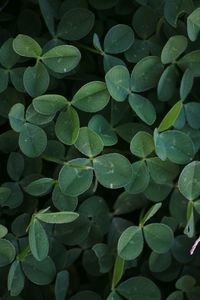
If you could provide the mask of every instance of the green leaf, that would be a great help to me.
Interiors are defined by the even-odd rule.
[[[170,37],[163,49],[161,55],[161,60],[163,64],[165,64],[174,63],[179,56],[186,50],[188,44],[187,39],[185,36],[181,35],[175,35],[171,37]]]
[[[8,231],[8,230],[4,225],[0,224],[0,239],[1,239],[5,236],[7,235]]]
[[[134,41],[134,33],[131,27],[127,25],[123,24],[118,24],[114,26],[113,26],[107,33],[104,40],[104,51],[111,54],[116,54],[121,53],[125,51],[130,48]]]
[[[188,123],[190,126],[191,127],[195,129],[199,129],[200,127],[199,112],[200,114],[200,103],[196,102],[190,102],[184,105],[186,119]]]
[[[42,55],[41,59],[43,62],[47,67],[55,72],[60,73],[64,73],[69,72],[75,68],[76,68],[79,63],[81,58],[81,54],[79,50],[76,47],[68,45],[61,45],[53,48],[48,51],[44,54]]]
[[[161,295],[160,291],[153,281],[145,277],[139,276],[135,277],[132,277],[122,283],[118,286],[117,290],[119,293],[121,295],[127,299],[130,300],[151,300],[161,300]]]
[[[147,164],[150,174],[151,177],[156,183],[161,184],[168,183],[175,179],[179,172],[179,167],[175,164],[169,161],[163,161],[161,160],[157,157],[152,157],[154,158],[150,158],[147,160]]]
[[[103,64],[104,68],[104,72],[107,72],[112,68],[118,65],[122,65],[125,66],[125,64],[123,60],[118,57],[112,55],[106,54],[104,52]]]
[[[140,222],[140,225],[143,226],[144,226],[147,221],[154,216],[161,207],[162,205],[162,203],[157,203],[153,205],[146,213]]]
[[[41,213],[40,212],[36,214],[36,218],[46,223],[53,224],[61,224],[70,223],[77,219],[79,215],[77,214],[79,213],[69,212],[63,212],[47,213],[49,212]]]
[[[142,196],[144,195],[139,195],[137,194],[134,196],[125,191],[118,196],[116,201],[114,205],[114,212],[115,216],[122,215],[132,212],[138,209],[142,208],[147,204],[147,200]]]
[[[35,40],[28,36],[27,35],[19,34],[13,41],[13,48],[14,50],[18,55],[33,58],[38,58],[42,54],[42,50],[40,46]]]
[[[31,250],[32,254],[36,260],[41,261],[42,261],[47,257],[49,250],[49,243],[48,238],[46,232],[40,222],[35,218],[34,218],[30,225],[28,234],[30,250]]]
[[[104,274],[109,272],[111,270],[113,263],[113,256],[110,252],[109,246],[103,243],[96,243],[92,248],[92,249],[95,253],[96,256],[98,260],[99,268],[100,273]]]
[[[153,152],[154,148],[154,144],[152,136],[148,133],[144,131],[139,131],[133,138],[131,141],[130,145],[130,149],[132,153],[136,156],[143,158],[147,157],[149,155]]]
[[[7,187],[2,187],[1,185],[0,190],[0,205],[2,206],[6,203],[9,198],[11,194],[11,190]]]
[[[54,13],[52,3],[50,0],[39,0],[39,6],[43,17],[46,25],[48,29],[52,36],[56,35],[55,34],[55,28],[54,17]]]
[[[51,283],[53,281],[56,271],[55,265],[50,257],[45,258],[43,261],[37,261],[32,255],[28,255],[24,260],[22,263],[22,267],[25,274],[28,279],[32,282],[37,285],[47,285]]]
[[[177,280],[175,285],[177,289],[182,290],[184,292],[186,292],[190,290],[196,283],[196,282],[195,278],[189,275],[185,275],[183,276]]]
[[[75,144],[76,141],[78,137],[80,126],[79,116],[78,115],[76,111],[73,107],[68,107],[68,109],[64,111],[60,112],[55,125],[55,133],[58,139],[63,143],[67,145],[70,145]]]
[[[33,106],[36,111],[41,114],[48,115],[54,114],[56,113],[67,106],[68,103],[67,102],[66,98],[60,95],[48,94],[49,95],[44,95],[37,97],[33,99]]]
[[[103,117],[105,116],[100,115],[96,114],[98,115],[94,115],[90,120],[88,124],[88,127],[92,129],[94,131],[99,135],[103,142],[104,146],[111,146],[116,144],[118,140],[117,136],[114,130],[111,126],[109,122]]]
[[[167,101],[171,100],[174,95],[176,91],[177,80],[178,78],[178,73],[176,68],[173,64],[171,65],[170,65],[165,69],[160,78],[158,83],[157,92],[159,100],[163,102],[167,102]]]
[[[129,182],[128,185],[125,186],[125,190],[129,193],[132,194],[136,194],[146,191],[144,190],[148,187],[150,178],[148,169],[145,161],[143,160],[139,161],[137,161],[132,164],[132,177],[131,177]]]
[[[25,69],[24,67],[17,67],[19,68],[15,68],[11,70],[10,71],[10,80],[13,85],[17,91],[22,92],[26,91],[25,90],[23,82],[23,76]]]
[[[147,56],[139,61],[134,67],[131,74],[131,88],[133,92],[143,92],[155,87],[156,86],[161,75],[163,71],[163,65],[162,65],[159,57],[155,56]]]
[[[193,8],[193,4],[192,0],[175,0],[177,1],[172,0],[168,0],[165,4],[164,11],[164,15],[169,24],[175,28],[177,27],[178,18],[182,15],[186,13],[190,13],[190,12]]]
[[[148,186],[144,192],[145,197],[151,201],[156,202],[160,202],[167,198],[167,197],[170,193],[173,187],[173,185],[172,183],[160,184],[156,183],[152,180],[150,180]]]
[[[1,207],[6,206],[12,209],[17,207],[21,205],[23,201],[24,196],[20,187],[18,183],[12,182],[5,182],[0,189],[0,205],[3,206]]]
[[[40,156],[44,151],[47,145],[47,138],[46,134],[43,129],[37,126],[27,123],[25,123],[23,128],[20,133],[19,138],[19,146],[22,152],[27,156],[32,158]]]
[[[25,187],[25,191],[29,194],[33,196],[41,196],[45,195],[49,193],[52,187],[55,182],[52,178],[41,178],[34,181],[33,181]]]
[[[113,273],[112,282],[112,290],[114,290],[116,286],[117,286],[121,279],[123,275],[124,271],[124,260],[119,256],[117,256],[115,261]]]
[[[200,76],[200,50],[196,50],[188,53],[180,59],[177,63],[180,68],[184,71],[187,69],[189,69],[193,74],[193,76]]]
[[[122,299],[114,290],[113,293],[112,291],[106,299],[107,300],[122,300]]]
[[[186,69],[181,80],[180,91],[180,96],[182,100],[185,100],[191,91],[193,85],[194,79],[194,78],[193,74],[190,69]]]
[[[111,189],[115,189],[126,186],[129,182],[132,174],[132,170],[131,165],[127,158],[120,154],[116,153],[111,153],[109,154],[105,154],[95,158],[93,161],[93,163],[95,174],[97,179],[100,183],[103,186]]]
[[[120,102],[124,101],[127,97],[130,91],[129,92],[130,79],[130,75],[128,70],[125,66],[121,65],[116,65],[107,72],[105,78],[107,87],[109,92],[113,99]]]
[[[173,126],[177,119],[183,107],[182,99],[173,106],[165,116],[161,122],[158,128],[159,133],[160,132],[164,131],[168,129],[172,126]]]
[[[74,96],[72,100],[72,105],[81,110],[86,112],[90,112],[93,113],[101,110],[108,104],[110,97],[110,96],[107,90],[106,85],[104,82],[98,81],[93,81],[86,84],[79,89]]]
[[[25,117],[27,122],[29,122],[35,125],[44,125],[49,123],[54,119],[55,115],[56,114],[48,115],[44,115],[39,113],[34,109],[33,104],[30,104],[27,109],[26,111],[26,115]]]
[[[25,89],[30,96],[35,97],[45,93],[48,88],[50,79],[49,76],[48,71],[47,71],[45,66],[42,63],[38,62],[35,66],[31,67],[28,67],[25,71],[23,77],[23,81]]]
[[[90,161],[88,159],[80,158],[71,161],[64,165],[60,171],[58,180],[61,191],[65,194],[73,197],[81,195],[83,193],[88,190],[92,183],[93,176],[93,172]]]
[[[22,175],[22,174],[24,170],[24,160],[23,156],[19,153],[15,152],[11,152],[8,159],[7,164],[7,171],[11,179],[15,181],[18,181]]]
[[[186,166],[184,168],[181,173],[179,177],[178,184],[179,189],[182,194],[189,200],[193,200],[199,197],[200,193],[200,183],[199,179],[200,173],[200,162],[198,161],[194,161],[192,162]]]
[[[143,40],[135,39],[134,43],[133,44],[124,54],[127,61],[132,63],[136,63],[145,57],[149,55],[149,50],[150,52],[148,40]],[[144,26],[144,23],[143,24]]]
[[[143,249],[144,244],[142,230],[140,227],[136,226],[130,226],[124,231],[123,232],[119,239],[117,248],[118,254],[119,256],[125,260],[132,260],[138,257],[141,253]]]
[[[187,29],[188,35],[191,41],[193,41],[197,40],[198,35],[200,30],[200,8],[198,7],[188,16],[187,21]]]
[[[58,36],[62,38],[63,39],[73,41],[79,40],[86,36],[92,29],[94,25],[95,17],[93,13],[89,10],[84,8],[80,8],[76,7],[67,11],[62,17],[58,25]]]
[[[97,134],[91,129],[87,127],[84,127],[80,128],[78,137],[76,141],[75,146],[81,153],[91,158],[96,156],[102,152],[104,147],[103,142],[99,136],[98,134]]]
[[[190,137],[184,133],[180,131],[176,130],[169,130],[164,132],[163,132],[159,135],[160,141],[161,141],[164,148],[165,149],[167,158],[172,162],[179,164],[185,164],[189,162],[193,159],[195,152],[194,145]],[[159,154],[158,156],[162,159],[162,156],[161,158]],[[157,149],[156,150],[156,151],[158,155]]]
[[[14,260],[16,253],[16,252],[15,248],[11,242],[5,239],[0,239],[0,267],[3,267],[10,264]]]
[[[9,270],[8,277],[7,285],[9,293],[10,292],[11,297],[17,296],[20,294],[24,287],[25,282],[25,278],[21,268],[20,262],[17,260],[15,260],[12,264]]]
[[[6,90],[8,85],[9,79],[9,75],[7,70],[0,68],[0,93]]]
[[[132,25],[138,36],[145,40],[149,37],[155,32],[156,28],[157,20],[158,18],[155,12],[151,7],[147,6],[140,6],[136,11],[134,14],[132,21]],[[142,21],[145,20],[145,22]]]
[[[158,223],[151,223],[153,224],[145,225],[143,229],[144,233],[144,237],[148,245],[154,252],[162,254],[168,252],[169,250],[172,246],[174,240],[173,233],[171,229],[171,228],[164,224]]]
[[[84,290],[86,291],[82,291],[76,294],[69,299],[72,300],[86,300],[84,299],[93,300],[102,300],[102,299],[98,294],[94,292],[89,290]]]
[[[0,62],[2,66],[9,69],[13,67],[18,61],[19,60],[19,56],[15,53],[12,46],[13,42],[13,38],[9,38],[9,39],[5,41],[2,45],[0,49]]]
[[[9,112],[8,116],[9,118],[10,125],[14,131],[19,132],[23,129],[23,126],[25,122],[24,114],[25,112],[25,108],[23,104],[22,103],[18,103],[14,105],[13,105]]]
[[[146,123],[146,124],[151,125],[155,122],[156,118],[156,112],[154,107],[150,101],[146,98],[138,94],[131,94],[129,97],[129,103],[132,109],[140,119]]]
[[[183,300],[184,294],[183,296],[183,292],[179,291],[176,291],[174,292],[168,296],[166,300]]]
[[[149,268],[151,272],[158,273],[162,272],[166,270],[170,267],[172,260],[171,254],[168,252],[163,254],[159,254],[152,251],[152,252],[149,258]]]
[[[60,189],[59,185],[55,185],[52,195],[52,201],[54,205],[58,210],[63,211],[74,211],[76,208],[78,204],[78,198],[76,197],[67,196],[62,193]]]
[[[99,10],[104,10],[114,7],[117,2],[117,0],[89,0],[89,3],[95,8]]]
[[[69,286],[69,272],[65,270],[58,272],[56,277],[55,288],[55,294],[56,300],[65,300],[66,298],[67,293]]]
[[[109,209],[106,202],[100,197],[98,196],[92,196],[85,200],[80,206],[78,211],[83,217],[83,215],[87,217],[91,222],[92,220],[91,225],[97,229],[98,226],[98,230],[93,233],[100,233],[98,232],[106,233],[108,232],[110,224],[110,216]]]

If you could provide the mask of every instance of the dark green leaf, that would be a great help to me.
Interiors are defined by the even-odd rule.
[[[83,8],[75,8],[67,11],[62,17],[59,24],[58,25],[58,36],[62,38],[67,40],[74,41],[79,40],[86,36],[91,30],[94,24],[94,22],[95,18],[93,13],[87,9]]]
[[[55,288],[55,294],[56,300],[65,300],[66,298],[67,291],[69,286],[69,275],[68,271],[64,271],[66,270],[59,272],[56,277]]]
[[[104,40],[104,48],[105,52],[107,52],[113,54],[121,53],[125,51],[130,48],[134,41],[134,33],[132,29],[127,25],[123,24],[120,24],[113,26],[107,33]]]
[[[174,240],[173,233],[171,229],[171,228],[164,224],[158,223],[151,223],[153,224],[145,225],[143,229],[144,231],[144,236],[146,241],[148,245],[154,252],[162,254],[168,252],[172,245]]]
[[[51,258],[49,257],[46,258],[42,261],[37,261],[32,255],[28,255],[22,263],[22,267],[25,274],[30,281],[37,285],[45,285],[49,284],[53,281],[56,271],[55,266]]]
[[[3,267],[10,264],[14,259],[16,254],[16,252],[15,248],[11,242],[5,239],[0,239],[0,267]]]
[[[135,277],[133,277],[120,284],[117,289],[118,292],[124,297],[129,300],[156,300],[161,300],[161,295],[160,291],[153,281],[145,277],[139,276]]]

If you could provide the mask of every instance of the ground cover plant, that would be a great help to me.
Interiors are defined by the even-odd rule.
[[[0,162],[1,166],[0,177],[0,300],[35,300],[102,300],[200,300],[200,249],[197,244],[200,231],[200,163],[199,159],[200,139],[200,33],[200,0],[195,0],[2,0],[0,4]]]

